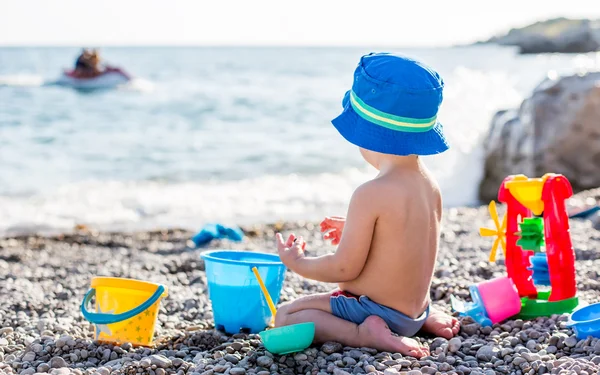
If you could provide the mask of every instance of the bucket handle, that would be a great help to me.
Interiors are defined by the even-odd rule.
[[[155,303],[162,295],[165,289],[164,285],[159,285],[157,289],[151,297],[140,305],[128,311],[122,313],[116,314],[99,313],[88,311],[87,306],[96,293],[96,290],[92,288],[86,294],[80,308],[85,319],[94,324],[111,324],[120,322],[131,318],[143,312]]]

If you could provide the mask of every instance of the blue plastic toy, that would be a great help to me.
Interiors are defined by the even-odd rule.
[[[579,340],[585,339],[589,336],[600,337],[600,303],[597,303],[585,306],[573,312],[570,317],[567,326],[571,327]]]
[[[239,242],[242,240],[244,235],[241,229],[237,227],[227,227],[220,224],[206,224],[203,228],[199,233],[192,237],[192,241],[194,242],[197,247],[205,245],[209,243],[214,239],[228,239],[232,241]]]
[[[275,305],[277,305],[285,277],[286,269],[278,255],[245,251],[216,250],[202,253],[201,256],[204,260],[208,285],[208,289],[213,311],[215,328],[230,334],[235,334],[240,332],[259,333],[267,327],[272,317],[271,312],[252,269],[256,267]]]
[[[527,268],[527,269],[532,271],[532,277],[534,285],[541,286],[550,286],[551,284],[547,257],[546,253],[536,253],[530,257],[531,267]]]
[[[451,303],[452,307],[455,311],[459,312],[461,316],[467,316],[472,317],[474,321],[478,323],[482,326],[490,326],[493,324],[489,318],[482,300],[478,289],[476,285],[471,285],[469,289],[473,302],[466,302],[459,299],[451,295]]]

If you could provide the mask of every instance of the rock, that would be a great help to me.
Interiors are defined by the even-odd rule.
[[[265,368],[269,368],[273,363],[273,359],[267,356],[261,356],[257,358],[257,365]]]
[[[448,350],[453,353],[458,352],[460,349],[462,345],[462,342],[460,337],[455,337],[451,339],[450,339],[448,343]]]
[[[493,37],[485,43],[491,43],[510,46],[518,46],[520,54],[557,53],[583,53],[597,51],[600,47],[600,25],[592,20],[580,19],[556,18],[538,22],[522,28],[512,29],[506,35]]]
[[[600,186],[600,129],[597,125],[597,120],[600,116],[600,72],[592,72],[588,74],[549,78],[538,86],[530,97],[523,102],[518,110],[506,110],[498,112],[494,117],[487,137],[484,143],[485,156],[484,175],[479,187],[479,198],[486,202],[497,198],[498,190],[505,177],[515,174],[524,174],[530,177],[540,177],[549,172],[565,175],[569,180],[575,192]]]
[[[155,365],[159,368],[165,368],[170,367],[172,363],[169,359],[162,355],[156,355],[156,354],[149,357],[151,365]]]
[[[110,371],[105,367],[101,367],[96,370],[96,372],[100,375],[110,375]]]
[[[398,375],[398,370],[396,368],[390,367],[391,368],[386,368],[383,373],[385,375]]]
[[[343,347],[340,343],[334,342],[327,342],[322,345],[321,350],[322,351],[326,354],[330,354],[342,351]]]
[[[486,345],[479,348],[476,354],[476,358],[487,362],[491,361],[493,357],[495,357],[499,350],[500,349],[490,346]]]
[[[345,357],[344,356],[343,361],[346,366],[352,366],[356,364],[357,362],[354,358],[350,357]]]
[[[577,339],[573,336],[566,338],[564,342],[567,347],[575,347],[577,344]]]
[[[239,358],[236,356],[232,354],[228,354],[224,356],[224,359],[229,362],[233,364],[237,364],[239,362]]]
[[[35,373],[37,371],[33,368],[32,367],[25,369],[20,372],[21,375],[31,375]]]
[[[348,372],[338,368],[334,368],[333,371],[333,375],[352,375]]]
[[[46,363],[42,363],[37,366],[36,371],[40,373],[47,373],[50,369],[50,365]]]
[[[232,375],[242,375],[246,374],[246,370],[243,368],[239,367],[235,367],[229,370],[231,371],[229,373]]]
[[[532,362],[541,360],[541,356],[537,354],[533,353],[528,353],[526,352],[521,354],[523,358],[529,362]]]
[[[59,356],[52,358],[49,363],[51,368],[60,368],[67,367],[68,365],[66,361],[61,357]]]
[[[36,356],[37,355],[33,352],[28,352],[22,357],[22,361],[25,362],[32,362],[35,360]]]
[[[5,346],[7,346],[9,344],[8,340],[4,338],[0,338],[0,347]]]
[[[299,353],[295,355],[294,358],[295,361],[306,361],[308,358],[309,357],[305,354],[303,353]]]
[[[471,323],[473,324],[469,324],[462,326],[461,325],[461,330],[469,336],[473,336],[476,335],[479,330],[480,326],[480,325],[476,323]]]

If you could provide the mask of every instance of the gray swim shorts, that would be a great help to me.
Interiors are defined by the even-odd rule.
[[[360,324],[368,317],[372,315],[378,316],[386,322],[391,331],[401,336],[410,337],[415,335],[422,327],[429,314],[429,306],[418,318],[414,319],[406,315],[391,308],[375,303],[366,296],[356,296],[346,292],[340,291],[336,291],[331,294],[330,303],[333,315],[345,320]]]

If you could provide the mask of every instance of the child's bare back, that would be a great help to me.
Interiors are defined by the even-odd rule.
[[[442,207],[440,194],[437,186],[421,163],[416,162],[414,168],[408,169],[397,168],[367,183],[372,185],[372,202],[379,212],[367,260],[361,273],[356,279],[338,284],[340,289],[359,296],[365,295],[375,302],[395,309],[413,318],[420,316],[429,305],[429,289],[436,260]]]

